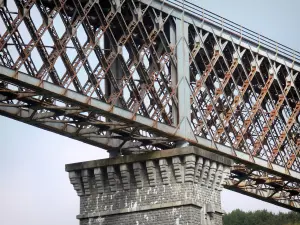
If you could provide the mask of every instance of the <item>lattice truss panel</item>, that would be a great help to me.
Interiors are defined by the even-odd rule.
[[[276,52],[260,54],[259,47],[253,50],[215,34],[213,29],[208,30],[192,22],[188,23],[185,36],[179,37],[178,18],[170,11],[156,9],[150,4],[155,1],[115,0],[22,0],[8,1],[7,6],[0,0],[0,67],[0,114],[45,129],[112,151],[120,151],[124,154],[173,148],[178,141],[184,140],[196,145],[202,145],[198,140],[209,140],[214,148],[221,151],[220,145],[230,148],[230,154],[221,152],[239,161],[241,152],[249,158],[241,160],[248,166],[239,165],[233,168],[231,178],[227,184],[227,188],[251,195],[292,209],[299,208],[299,177],[294,178],[290,171],[300,172],[299,162],[300,142],[300,100],[299,89],[300,81],[299,68],[294,62],[288,63],[284,60],[277,60]],[[183,110],[187,115],[187,130],[191,131],[193,137],[182,135],[182,105],[189,106]],[[182,56],[186,52],[187,76],[180,73],[182,65]],[[188,93],[188,97],[184,104],[180,100],[183,92]],[[268,170],[262,167],[259,160],[268,161]],[[275,169],[272,176],[273,165],[282,167],[285,173]],[[100,109],[90,103],[95,101],[104,106]],[[166,130],[160,129],[161,123]]]
[[[297,86],[300,80],[297,71],[271,60],[266,57],[261,57],[250,50],[243,49],[230,42],[221,39],[211,34],[206,33],[200,42],[191,43],[192,54],[190,59],[191,69],[191,86],[193,94],[191,99],[192,109],[192,124],[196,134],[226,145],[231,147],[277,164],[300,171],[298,155],[300,148],[299,114],[300,110],[299,92]],[[195,30],[191,29],[191,36],[195,35]],[[198,45],[203,45],[200,49]]]
[[[280,206],[299,212],[299,205],[300,201],[299,190],[299,181],[293,180],[281,176],[273,175],[271,171],[271,173],[247,167],[243,165],[234,165],[231,169],[230,179],[227,180],[224,185],[225,188],[243,194]]]
[[[10,3],[15,11],[19,10],[19,14],[10,13],[8,8],[2,6],[1,11],[2,24],[7,27],[1,29],[1,64],[10,68],[24,72],[38,78],[102,101],[122,108],[166,124],[172,125],[172,115],[171,110],[177,97],[171,99],[170,76],[169,70],[170,64],[170,56],[167,37],[159,33],[159,27],[155,21],[157,16],[155,10],[148,10],[147,6],[141,7],[130,1],[114,3],[107,1],[42,1],[15,1],[16,5]],[[143,142],[134,145],[151,150],[169,148],[172,146],[169,142],[162,145],[155,143],[163,138],[155,138],[149,132],[134,128],[127,124],[121,124],[95,112],[84,111],[79,113],[68,103],[43,95],[31,94],[26,98],[19,98],[13,101],[17,94],[34,91],[10,86],[12,84],[2,83],[4,94],[4,104],[13,104],[27,106],[28,110],[28,116],[31,120],[56,121],[76,128],[76,134],[84,136],[92,135],[116,139],[114,146],[126,150],[125,143],[130,140],[137,140],[139,136],[144,136]],[[143,20],[148,20],[144,25]],[[43,107],[47,105],[51,108]]]

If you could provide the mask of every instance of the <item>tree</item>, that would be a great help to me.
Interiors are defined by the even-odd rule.
[[[300,214],[295,212],[281,213],[276,214],[271,212],[269,212],[266,210],[259,210],[252,212],[251,211],[247,212],[242,211],[238,209],[236,210],[235,210],[230,213],[224,215],[223,220],[224,225],[300,225]]]

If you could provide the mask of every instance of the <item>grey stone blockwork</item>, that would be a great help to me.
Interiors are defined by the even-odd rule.
[[[123,225],[155,225],[160,224],[171,225],[222,225],[222,214],[220,195],[222,188],[222,184],[229,174],[230,160],[220,157],[192,147],[169,150],[158,153],[149,153],[138,156],[128,156],[67,165],[66,169],[69,173],[70,180],[80,198],[80,213],[77,217],[80,221],[80,225],[110,225],[114,224]]]

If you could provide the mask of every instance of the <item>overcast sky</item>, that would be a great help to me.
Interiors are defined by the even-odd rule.
[[[11,225],[46,225],[61,224],[68,225],[79,224],[75,217],[79,212],[79,199],[69,182],[68,175],[64,170],[64,164],[108,157],[105,151],[34,127],[0,116],[0,179],[0,224]],[[194,1],[203,7],[249,28],[295,49],[300,50],[299,42],[300,32],[299,24],[300,18],[300,0],[288,0],[284,1],[274,0],[253,0],[249,1],[233,0],[202,0]],[[276,212],[287,210],[245,196],[228,191],[224,191],[222,195],[224,209],[228,212],[237,208],[245,210],[268,209]]]

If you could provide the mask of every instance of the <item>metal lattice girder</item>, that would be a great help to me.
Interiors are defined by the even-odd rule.
[[[246,166],[244,175],[235,168],[227,187],[285,207],[299,209],[298,190],[300,186],[299,154],[300,150],[300,98],[299,89],[300,53],[258,35],[229,21],[220,18],[187,2],[183,5],[174,0],[161,1],[157,0],[100,0],[16,0],[0,5],[0,25],[7,27],[0,31],[0,114],[78,140],[103,148],[111,152],[119,151],[127,155],[146,151],[167,149],[186,142],[227,156]],[[275,177],[285,183],[274,191],[266,180]],[[272,190],[272,194],[260,190]],[[256,182],[261,176],[263,181]]]
[[[283,177],[277,176],[266,172],[248,168],[243,165],[236,165],[231,168],[230,174],[230,178],[225,181],[224,187],[231,190],[253,197],[257,198],[261,200],[299,212],[300,205],[299,193],[300,191],[298,183],[290,180],[287,180]]]

